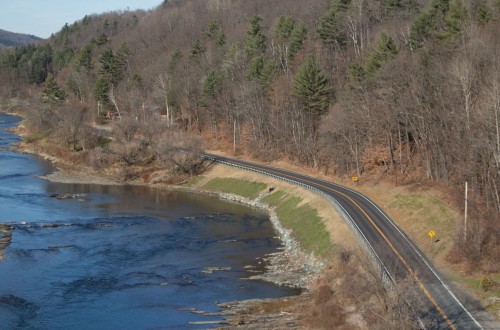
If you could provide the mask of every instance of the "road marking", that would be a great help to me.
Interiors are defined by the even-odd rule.
[[[388,221],[400,234],[407,242],[411,246],[414,251],[421,259],[431,271],[434,275],[448,292],[473,321],[480,329],[485,329],[481,325],[471,314],[459,300],[431,266],[409,239],[406,236],[382,210],[373,202],[370,199],[356,191],[346,188],[366,200],[380,212]]]
[[[372,225],[379,233],[386,242],[403,263],[425,294],[434,305],[445,320],[450,326],[450,328],[456,330],[456,328],[452,321],[449,319],[445,313],[434,299],[413,269],[409,265],[381,230],[359,204],[347,195],[337,190],[330,188],[324,187],[331,191],[333,191],[343,196],[351,201],[365,216],[369,220]]]
[[[475,319],[469,311],[460,301],[451,290],[444,282],[438,274],[428,262],[424,257],[407,237],[397,226],[371,199],[359,192],[350,188],[331,182],[322,179],[316,178],[311,178],[311,179],[330,185],[344,189],[364,199],[379,211],[384,217],[399,233],[407,242],[411,246],[414,251],[426,265],[438,280],[457,303],[466,313],[470,318],[480,329],[484,330],[480,323]],[[302,176],[308,178],[308,176],[302,174]],[[320,186],[326,187],[325,186],[320,184]],[[305,180],[311,182],[313,181]],[[336,192],[338,190],[333,190]]]
[[[323,188],[331,192],[337,193],[343,196],[349,200],[362,212],[372,225],[379,233],[389,246],[402,262],[416,281],[418,285],[427,297],[436,308],[441,315],[449,325],[451,329],[455,330],[457,329],[453,322],[449,319],[445,313],[429,292],[418,276],[408,264],[407,262],[383,233],[379,227],[375,224],[373,220],[364,210],[360,205],[347,195],[335,189],[326,186],[320,183],[316,183],[305,177],[300,180],[302,180],[312,185],[318,186]],[[279,176],[286,177],[295,180],[299,179],[293,175],[278,172],[266,166],[266,170],[271,173],[275,174]],[[247,163],[242,163],[248,167],[261,171],[263,170],[259,168]],[[445,286],[448,291],[450,290]],[[473,317],[473,320],[477,322]],[[384,216],[386,215],[382,213]]]

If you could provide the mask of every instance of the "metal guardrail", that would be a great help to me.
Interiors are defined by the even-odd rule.
[[[355,233],[360,243],[363,245],[378,268],[383,282],[390,287],[395,283],[395,279],[385,266],[380,258],[361,230],[352,218],[339,202],[334,197],[318,188],[301,182],[264,171],[230,162],[224,161],[210,156],[204,155],[203,158],[225,165],[261,174],[294,184],[305,188],[317,193],[332,203],[342,217]]]
[[[201,158],[212,160],[211,161],[249,171],[265,175],[303,187],[317,193],[332,203],[342,217],[355,233],[359,241],[369,254],[378,270],[381,277],[382,282],[390,289],[394,288],[395,280],[393,276],[385,266],[380,258],[361,230],[357,225],[350,215],[338,201],[334,197],[315,187],[292,179],[287,178],[264,171],[221,160],[210,156],[205,155]],[[424,329],[426,328],[421,318],[417,317],[420,329]],[[410,302],[405,299],[407,305],[412,309]]]

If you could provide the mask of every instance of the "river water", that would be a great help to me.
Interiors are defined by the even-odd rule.
[[[192,311],[216,312],[218,308],[215,303],[253,298],[278,297],[297,294],[297,290],[245,279],[254,274],[246,265],[256,266],[253,271],[261,271],[261,257],[278,250],[280,243],[266,214],[258,211],[212,198],[193,194],[161,191],[140,187],[48,183],[37,176],[53,171],[51,164],[35,156],[17,153],[10,145],[20,139],[4,129],[15,127],[20,118],[0,113],[0,224],[5,236],[1,242],[11,241],[0,254],[0,309],[0,329],[169,329],[208,328],[188,322],[220,320],[221,316],[205,316]],[[78,194],[77,198],[57,199],[62,194]],[[213,271],[208,267],[219,267]]]

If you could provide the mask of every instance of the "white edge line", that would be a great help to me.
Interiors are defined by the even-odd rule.
[[[373,202],[368,198],[358,193],[358,195],[362,196],[380,212],[389,222],[404,238],[412,248],[419,256],[443,286],[462,308],[476,324],[480,329],[485,329],[481,325],[472,315],[467,309],[459,300],[454,294],[451,290],[444,282],[437,273],[431,266],[418,250],[406,236],[401,231],[387,215]]]
[[[417,254],[431,271],[438,280],[459,305],[467,314],[474,322],[480,329],[484,329],[481,325],[472,315],[468,310],[460,301],[454,294],[451,289],[447,286],[437,273],[431,266],[414,245],[392,220],[369,198],[363,194],[357,191],[341,185],[321,179],[316,179],[318,180],[347,190],[363,198],[367,201],[379,211],[389,222],[400,234],[408,243]]]
[[[484,329],[481,325],[472,315],[453,293],[450,288],[446,285],[436,272],[429,264],[427,261],[406,236],[401,231],[394,223],[376,204],[360,192],[354,190],[344,186],[331,182],[325,180],[312,177],[298,173],[301,176],[329,184],[345,189],[352,192],[366,200],[376,208],[389,222],[404,238],[435,276],[443,286],[446,290],[455,300],[460,306],[468,315],[480,329]],[[272,168],[272,167],[264,165],[264,167]]]
[[[334,203],[341,208],[343,213],[349,217],[348,222],[355,226],[357,232],[361,234],[364,241],[368,245],[370,250],[376,257],[381,265],[390,277],[394,283],[394,279],[383,263],[371,244],[369,242],[364,234],[357,224],[354,221],[349,213],[345,209],[337,200],[336,198],[330,195],[326,192],[318,188],[313,187],[313,188],[322,192],[328,196],[333,199]],[[271,174],[263,170],[257,169],[250,167],[243,163],[243,165],[229,161],[221,161],[213,158],[211,159],[220,163],[232,166],[240,167],[240,168],[252,171],[256,171],[262,174],[281,178],[282,180],[289,181],[294,181],[292,182],[299,185],[303,185],[303,184],[293,179],[286,178],[280,175],[275,174]],[[305,175],[298,173],[302,176],[310,179],[319,181],[327,184],[331,184],[345,188],[350,191],[362,197],[366,197],[354,190],[320,179],[318,179]],[[271,166],[257,164],[258,166],[267,167],[270,171],[275,170]],[[376,205],[374,206],[380,211]],[[294,174],[293,171],[289,173]],[[309,187],[313,186],[307,185]],[[383,212],[381,213],[385,216]]]
[[[322,192],[324,194],[328,197],[331,198],[335,205],[341,208],[341,213],[348,217],[347,222],[354,226],[356,232],[362,236],[363,243],[365,244],[370,251],[376,258],[381,267],[386,274],[394,284],[395,280],[392,275],[388,270],[366,237],[363,232],[356,223],[351,216],[339,202],[338,202],[336,198],[324,191],[319,188],[314,187],[308,184],[304,184],[294,179],[286,178],[278,174],[272,174],[268,172],[243,165],[237,164],[230,161],[216,161],[225,165],[234,166],[239,167],[243,169],[252,171],[257,172],[264,175],[274,177],[282,180],[291,182],[298,185],[309,189],[309,190]],[[326,196],[320,196],[324,198]]]
[[[369,198],[361,193],[352,189],[330,182],[321,179],[319,180],[348,190],[363,198],[367,201],[379,211],[389,222],[400,234],[408,243],[417,254],[431,271],[434,275],[448,292],[455,300],[480,329],[484,329],[481,325],[472,315],[468,310],[460,301],[454,294],[452,291],[444,282],[433,268],[422,255],[414,245],[407,237],[391,219]]]

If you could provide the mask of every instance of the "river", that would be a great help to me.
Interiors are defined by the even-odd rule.
[[[0,329],[169,329],[208,328],[188,322],[221,320],[221,316],[206,316],[195,311],[214,313],[218,310],[216,303],[244,299],[287,296],[297,294],[297,290],[245,278],[262,271],[262,257],[279,249],[281,245],[266,214],[262,212],[202,195],[157,190],[141,187],[50,183],[37,177],[54,170],[50,163],[35,156],[17,153],[11,144],[20,138],[5,129],[16,127],[20,118],[0,113],[0,222],[4,237],[0,234],[0,247],[5,246],[0,257]],[[74,198],[60,199],[64,194],[70,194]]]

